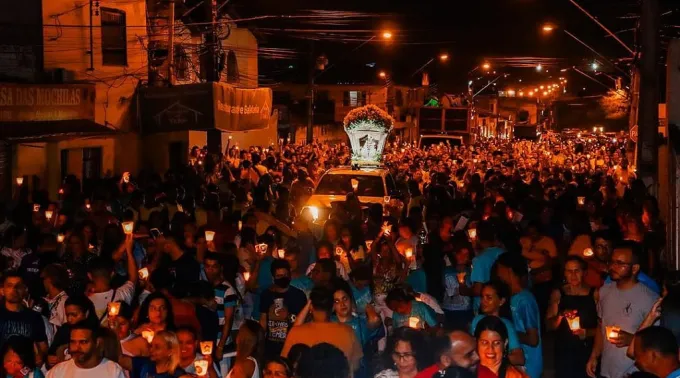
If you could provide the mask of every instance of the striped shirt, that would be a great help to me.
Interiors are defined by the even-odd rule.
[[[218,306],[217,309],[217,313],[221,330],[225,323],[225,308],[234,308],[232,330],[238,330],[243,320],[242,315],[241,307],[239,303],[239,297],[237,291],[226,280],[214,288],[215,300]]]

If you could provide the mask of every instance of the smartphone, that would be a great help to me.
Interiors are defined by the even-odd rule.
[[[159,238],[162,234],[160,230],[156,228],[154,228],[150,230],[150,234],[152,238],[153,239],[155,240]]]

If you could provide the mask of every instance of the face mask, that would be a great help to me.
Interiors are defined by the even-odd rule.
[[[285,289],[290,285],[291,279],[290,277],[281,277],[283,278],[278,278],[274,279],[274,284],[280,288]]]

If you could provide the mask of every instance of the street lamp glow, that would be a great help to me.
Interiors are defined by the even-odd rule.
[[[445,53],[444,53],[439,56],[440,61],[444,61],[443,62],[448,60],[449,59],[449,55]]]
[[[487,62],[483,63],[482,67],[483,69],[488,71],[489,69],[490,71],[491,65],[491,64]]]
[[[543,70],[543,66],[540,64],[539,63],[536,67],[536,71],[541,72]]]
[[[532,91],[531,90],[528,94],[529,97],[533,97],[534,96],[534,92]]]
[[[380,71],[378,75],[379,77],[383,79],[387,77],[387,75],[385,71]]]
[[[545,24],[542,28],[543,31],[547,33],[553,32],[552,31],[556,28],[551,24]]]
[[[545,90],[543,93],[543,96],[547,96],[548,94],[547,90],[546,92]]]
[[[389,40],[392,39],[393,35],[391,31],[384,31],[382,34],[383,39]]]
[[[591,66],[594,71],[595,71],[599,68],[599,64],[597,62],[593,62]]]
[[[542,85],[540,87],[541,91],[542,90],[546,87]]]

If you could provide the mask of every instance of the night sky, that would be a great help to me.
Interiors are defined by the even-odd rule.
[[[283,48],[293,50],[285,56],[261,54],[260,73],[263,85],[286,81],[307,81],[311,46],[314,39],[314,56],[325,55],[333,67],[319,77],[319,82],[380,82],[376,72],[387,71],[394,83],[417,85],[421,76],[411,74],[430,59],[445,51],[452,58],[444,64],[435,61],[425,69],[442,92],[462,92],[470,78],[479,77],[467,73],[486,59],[493,61],[500,58],[501,63],[494,64],[494,70],[510,75],[499,82],[500,86],[517,86],[526,83],[547,82],[559,76],[567,76],[575,85],[601,90],[605,88],[572,71],[559,75],[559,69],[575,66],[587,70],[595,59],[602,60],[562,32],[565,28],[613,61],[630,56],[628,52],[567,0],[483,0],[465,1],[423,0],[419,1],[355,0],[344,1],[310,0],[281,1],[265,0],[230,0],[229,13],[236,19],[267,15],[309,15],[311,10],[357,12],[361,16],[346,18],[335,17],[335,13],[322,18],[272,19],[241,22],[254,30],[262,48]],[[633,49],[635,44],[635,28],[640,10],[639,2],[632,0],[577,0],[580,4],[618,35]],[[661,0],[661,13],[672,12],[662,15],[662,48],[670,36],[680,37],[680,6],[677,1]],[[528,57],[553,58],[558,67],[546,67],[549,72],[537,73],[535,69],[508,66],[506,58],[524,58],[523,63],[532,62]],[[386,43],[378,38],[357,49],[360,44],[386,28],[394,33],[393,41]],[[547,21],[559,27],[547,37],[540,28]],[[615,76],[619,72],[603,63],[600,70]],[[613,80],[598,75],[597,80],[612,86]],[[622,62],[618,66],[625,70],[628,63]]]

